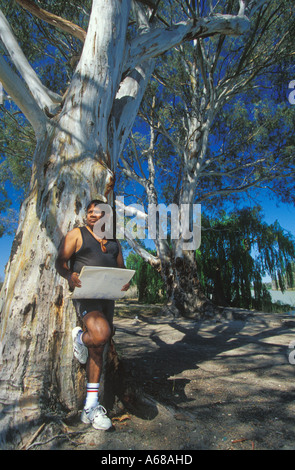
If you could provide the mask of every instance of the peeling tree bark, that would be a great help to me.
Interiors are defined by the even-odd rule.
[[[66,282],[56,273],[54,265],[58,247],[63,236],[75,226],[83,224],[84,209],[89,200],[99,194],[108,197],[114,182],[108,142],[108,129],[107,125],[121,76],[122,63],[119,56],[124,47],[128,17],[129,2],[112,2],[102,20],[98,1],[94,3],[92,16],[82,55],[61,113],[51,120],[46,119],[46,132],[40,137],[35,151],[30,194],[22,207],[19,226],[14,242],[1,295],[1,364],[0,402],[4,408],[1,423],[2,435],[5,442],[8,432],[21,432],[21,425],[31,424],[51,407],[67,410],[78,409],[81,405],[84,393],[85,373],[72,358],[72,349],[70,333],[77,320],[71,301],[66,298],[68,291]],[[96,31],[98,15],[101,23],[100,34]],[[109,24],[118,24],[115,36]]]

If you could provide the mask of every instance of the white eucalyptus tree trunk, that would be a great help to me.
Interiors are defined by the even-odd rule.
[[[134,121],[144,92],[153,70],[156,57],[173,46],[198,34],[241,34],[249,27],[249,20],[244,17],[220,16],[177,25],[173,28],[152,29],[140,4],[133,5],[138,31],[137,37],[129,43],[126,34],[132,0],[93,0],[92,10],[82,53],[66,95],[62,98],[53,94],[43,86],[21,51],[4,17],[0,11],[0,37],[22,79],[10,67],[4,58],[0,57],[0,81],[33,126],[37,139],[29,197],[22,204],[19,225],[13,245],[0,298],[1,316],[1,347],[0,352],[1,370],[0,387],[1,419],[0,423],[2,446],[10,438],[19,443],[26,429],[46,412],[62,410],[78,410],[83,398],[85,374],[72,356],[71,331],[77,320],[72,304],[67,298],[68,289],[66,281],[57,274],[54,265],[59,244],[63,236],[74,227],[83,224],[84,209],[89,200],[101,194],[111,201],[116,165]]]
[[[19,225],[14,242],[1,295],[1,369],[0,400],[3,409],[1,428],[4,440],[7,431],[21,432],[20,425],[31,424],[45,411],[57,409],[71,410],[78,409],[83,399],[85,380],[84,370],[73,359],[70,334],[77,321],[71,300],[67,299],[68,289],[67,282],[56,273],[55,262],[58,246],[63,236],[74,227],[83,224],[84,209],[91,198],[110,195],[114,182],[114,153],[110,142],[108,124],[111,115],[120,122],[120,116],[112,113],[115,98],[121,79],[130,2],[108,2],[102,10],[100,1],[95,1],[82,54],[61,112],[49,121],[44,114],[36,132],[38,140],[34,157],[33,171],[29,196],[22,206]],[[129,83],[129,91],[134,93],[135,110],[138,90]],[[133,125],[125,120],[126,125]]]

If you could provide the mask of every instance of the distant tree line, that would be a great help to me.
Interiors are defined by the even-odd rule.
[[[152,266],[144,260],[137,254],[130,252],[126,260],[126,267],[129,269],[135,269],[136,271],[135,275],[131,282],[131,285],[136,285],[138,294],[138,301],[146,303],[156,303],[165,301],[165,287],[164,282],[159,272]]]

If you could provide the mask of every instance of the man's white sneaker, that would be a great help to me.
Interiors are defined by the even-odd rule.
[[[107,430],[112,427],[112,423],[110,419],[107,417],[106,413],[107,413],[104,407],[100,405],[97,405],[96,407],[89,409],[83,409],[81,417],[81,421],[86,424],[87,424],[91,423],[94,428],[98,430]]]
[[[72,331],[73,347],[73,353],[76,358],[81,364],[85,364],[87,362],[88,354],[88,349],[85,345],[81,344],[77,341],[77,337],[80,332],[83,330],[79,327],[75,327]]]

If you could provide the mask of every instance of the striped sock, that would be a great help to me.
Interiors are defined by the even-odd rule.
[[[87,409],[95,407],[98,403],[98,395],[99,383],[87,383],[87,393],[86,397],[85,408]]]

